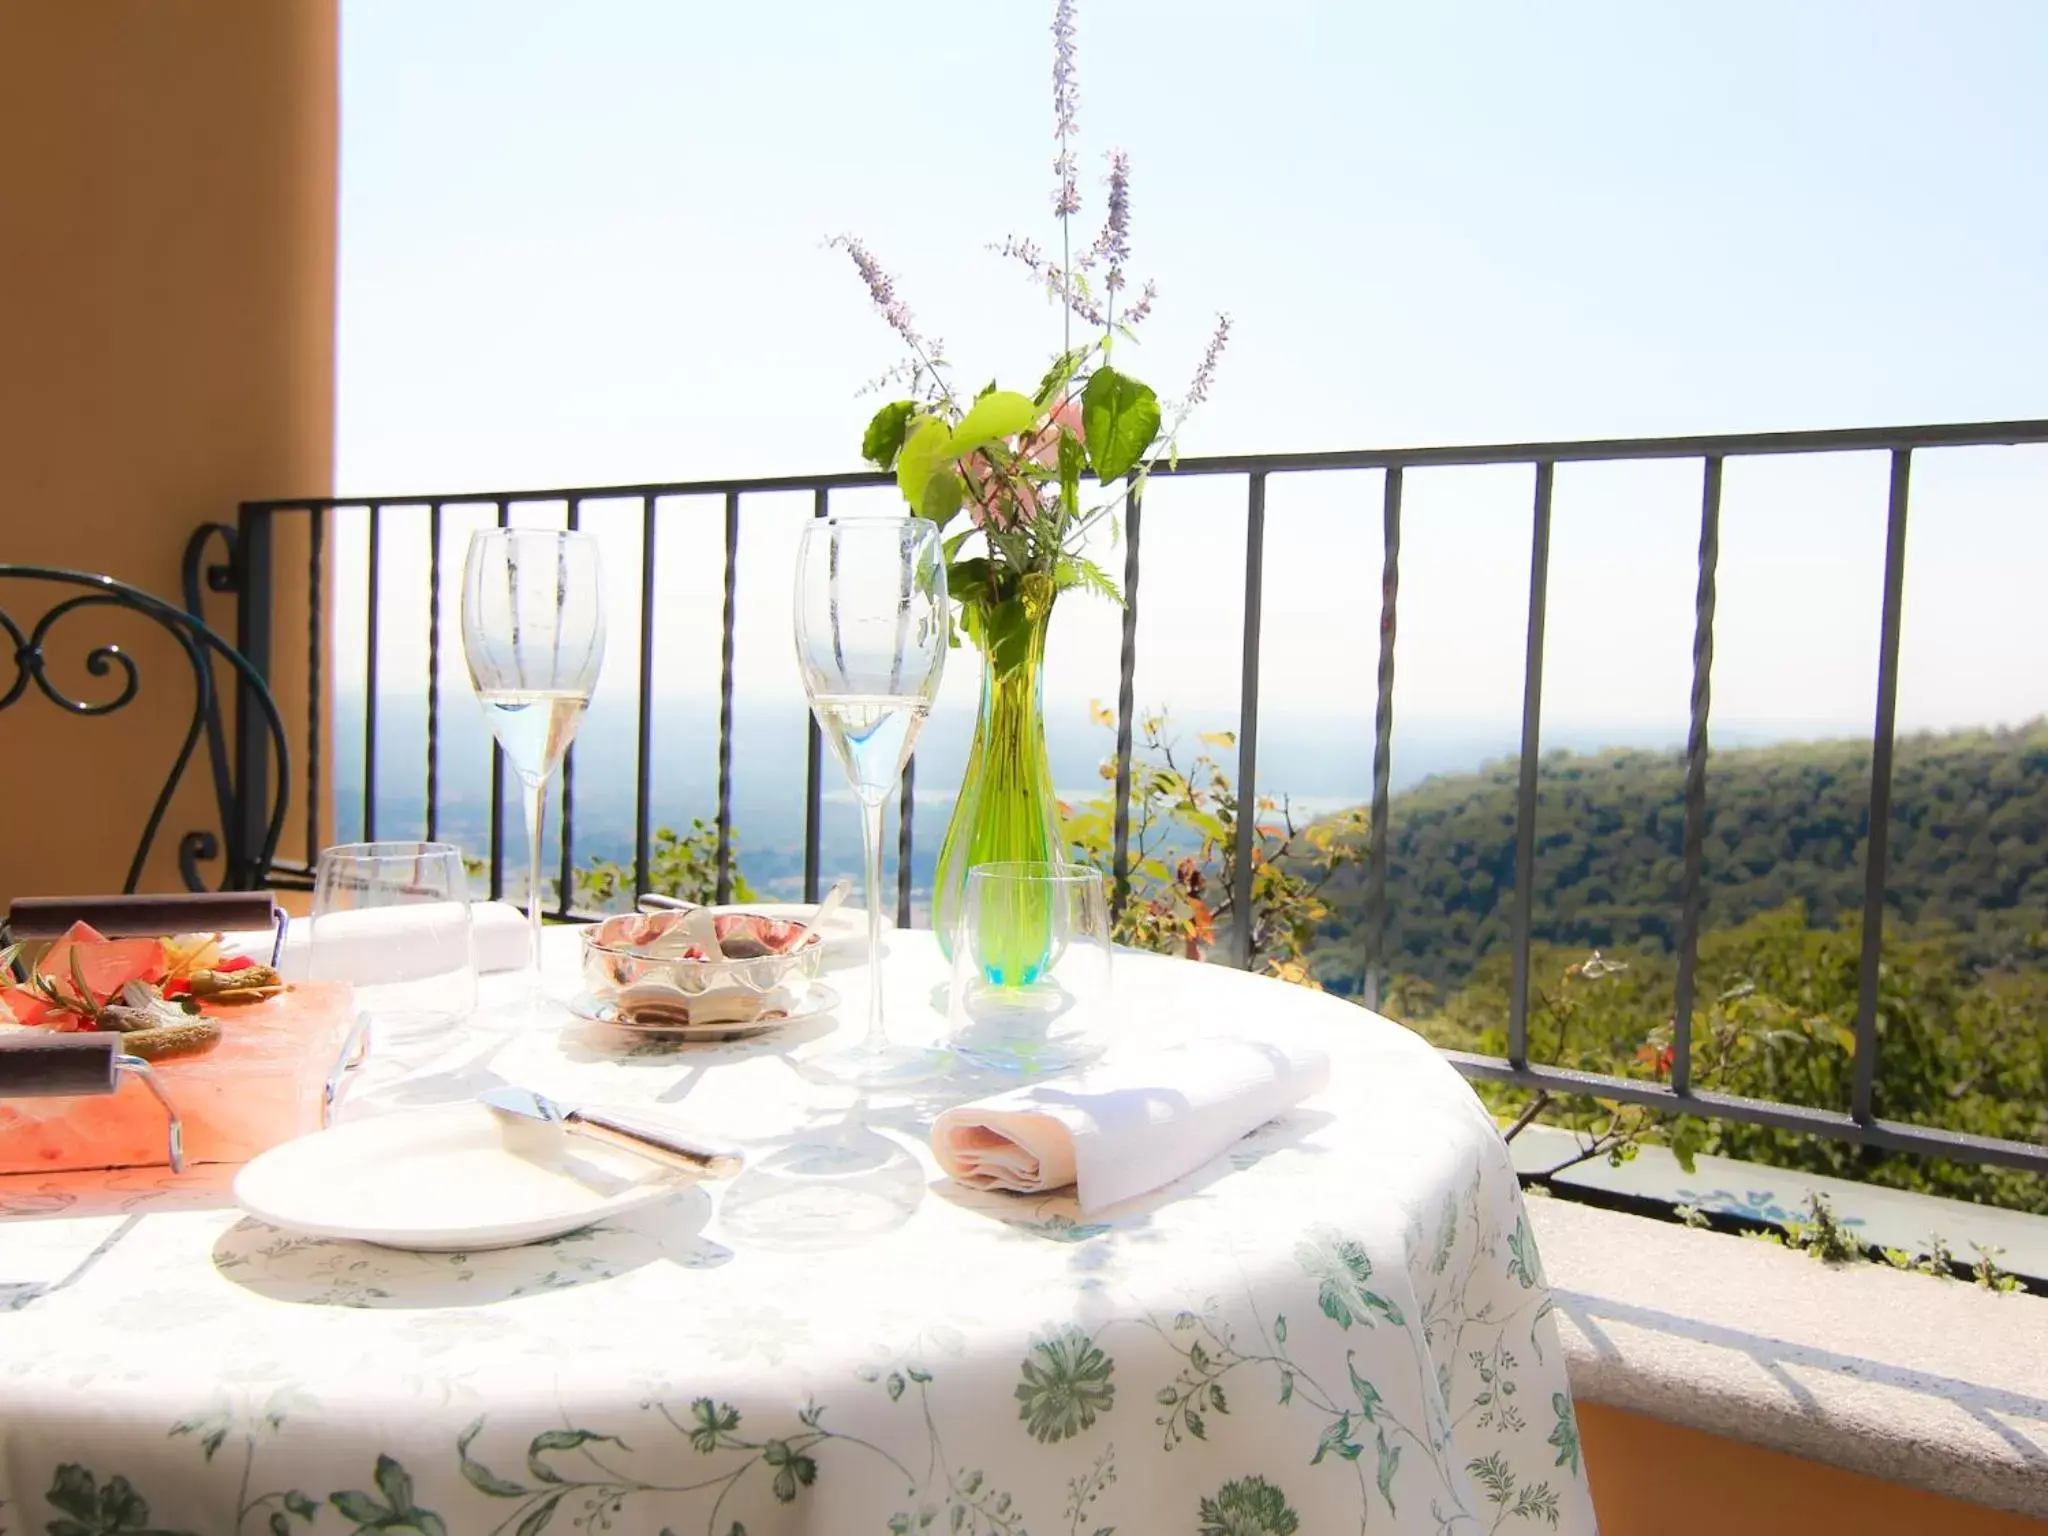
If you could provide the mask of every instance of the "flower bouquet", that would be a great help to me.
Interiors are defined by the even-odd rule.
[[[1156,284],[1131,285],[1130,167],[1122,150],[1108,155],[1106,212],[1098,235],[1077,251],[1073,223],[1081,208],[1075,146],[1078,109],[1074,0],[1058,0],[1054,22],[1055,213],[1060,241],[1057,261],[1030,239],[1011,236],[996,251],[1022,266],[1060,308],[1061,347],[1030,393],[989,385],[968,399],[956,387],[942,346],[919,329],[890,276],[858,238],[844,234],[830,243],[848,254],[908,356],[883,379],[909,389],[873,414],[861,443],[864,458],[894,476],[911,511],[939,525],[960,629],[985,660],[982,706],[964,780],[940,855],[934,891],[934,928],[949,947],[969,868],[987,861],[1059,861],[1065,844],[1044,743],[1040,680],[1047,628],[1057,595],[1077,587],[1120,602],[1118,584],[1083,551],[1090,534],[1106,522],[1113,538],[1123,497],[1137,497],[1160,454],[1173,454],[1180,425],[1207,394],[1229,334],[1229,318],[1222,315],[1170,424],[1155,390],[1113,364],[1117,343],[1131,340],[1154,307]]]

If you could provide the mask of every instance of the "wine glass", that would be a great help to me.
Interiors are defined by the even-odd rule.
[[[476,1009],[477,981],[470,897],[461,851],[454,843],[418,842],[349,843],[324,849],[318,855],[306,966],[309,979],[351,982],[354,1008],[372,1015],[375,1044],[414,1044],[452,1033]]]
[[[462,614],[464,650],[471,680],[499,742],[522,786],[529,852],[528,915],[531,943],[530,992],[540,995],[542,824],[547,783],[579,728],[602,664],[605,646],[602,572],[597,540],[572,531],[497,528],[478,531],[469,542],[464,572]]]
[[[935,525],[920,517],[832,517],[807,526],[800,545],[795,598],[795,643],[804,685],[825,740],[853,786],[862,814],[870,961],[870,1001],[867,1037],[859,1044],[812,1057],[805,1066],[818,1075],[860,1087],[884,1087],[923,1080],[945,1067],[947,1053],[890,1043],[885,1030],[881,962],[881,850],[884,800],[898,781],[938,690],[949,641],[949,608],[943,557]]]

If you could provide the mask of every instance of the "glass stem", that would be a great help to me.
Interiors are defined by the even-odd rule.
[[[878,1048],[887,1043],[883,1006],[881,932],[883,806],[879,798],[870,801],[864,794],[861,800],[864,851],[870,981],[869,1018],[866,1045]]]
[[[543,778],[523,783],[525,820],[528,840],[529,864],[527,912],[530,940],[530,970],[537,986],[541,972],[542,848],[541,841],[547,780]]]

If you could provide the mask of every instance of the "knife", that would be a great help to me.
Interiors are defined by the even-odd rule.
[[[480,1100],[502,1118],[517,1123],[544,1123],[559,1126],[563,1131],[635,1152],[663,1164],[713,1179],[730,1177],[740,1172],[744,1156],[737,1148],[684,1135],[662,1127],[622,1119],[605,1112],[561,1104],[528,1089],[508,1086],[484,1091]]]

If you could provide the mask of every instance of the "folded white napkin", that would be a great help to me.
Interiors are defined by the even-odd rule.
[[[946,1174],[971,1187],[1033,1193],[1076,1185],[1079,1204],[1087,1212],[1160,1187],[1202,1166],[1248,1132],[1327,1086],[1328,1056],[1310,1047],[1219,1037],[1137,1054],[1074,1076],[1050,1080],[951,1109],[938,1116],[931,1135],[934,1152]]]
[[[416,905],[336,915],[322,919],[322,944],[343,943],[348,951],[361,950],[367,973],[388,971],[388,954],[382,948],[410,924],[433,924],[447,920],[446,907],[424,902]],[[504,902],[475,902],[470,905],[475,966],[479,973],[522,969],[528,962],[531,949],[526,916],[516,908]],[[307,978],[313,922],[303,917],[290,920],[280,969],[287,981]],[[230,949],[268,962],[272,935],[244,933],[227,935]],[[338,964],[322,967],[337,975],[356,969],[345,952]]]

